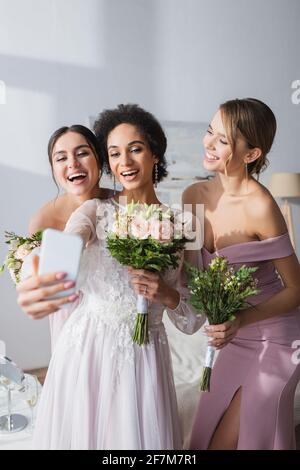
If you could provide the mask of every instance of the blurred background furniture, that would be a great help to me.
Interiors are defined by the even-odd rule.
[[[30,449],[31,447],[37,405],[41,389],[41,385],[37,376],[23,372],[10,358],[0,355],[0,449]]]
[[[271,179],[269,187],[270,191],[275,198],[279,198],[283,199],[283,205],[281,206],[281,210],[285,218],[288,229],[290,235],[291,241],[295,250],[296,250],[295,236],[294,231],[291,208],[289,201],[290,198],[300,198],[300,173],[274,173],[271,177]]]
[[[28,424],[22,431],[9,434],[0,434],[0,451],[5,450],[30,450],[32,447],[32,438],[33,436],[31,428],[30,430],[31,411],[29,407],[21,396],[21,392],[12,392],[12,409],[13,413],[17,413],[25,416],[28,420]],[[4,392],[0,390],[0,415],[5,414],[6,412],[6,396]],[[35,406],[33,410],[33,416],[35,420],[37,410],[37,406]]]

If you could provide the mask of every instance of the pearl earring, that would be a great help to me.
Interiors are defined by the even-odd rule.
[[[158,182],[158,165],[159,164],[155,163],[155,173],[154,184],[155,188],[157,188]]]

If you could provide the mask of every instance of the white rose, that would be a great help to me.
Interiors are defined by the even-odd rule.
[[[24,245],[20,245],[15,254],[15,258],[21,260],[22,262],[31,251],[31,249],[29,245],[27,244],[22,244]]]
[[[131,222],[130,226],[130,230],[131,234],[134,238],[141,239],[146,239],[151,235],[150,226],[149,222],[142,217],[138,216],[135,216]]]
[[[174,234],[174,228],[173,224],[170,220],[166,220],[160,221],[156,219],[151,221],[151,236],[162,243],[168,243],[172,241]]]

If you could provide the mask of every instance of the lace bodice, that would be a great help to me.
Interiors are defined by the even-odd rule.
[[[91,311],[96,312],[101,316],[102,320],[116,327],[122,323],[133,324],[136,313],[136,295],[132,287],[127,269],[111,256],[106,245],[106,236],[114,221],[114,215],[118,207],[113,198],[102,201],[95,199],[87,201],[74,212],[67,223],[65,231],[81,234],[87,245],[83,256],[78,283],[78,287],[83,294],[80,306],[84,307]],[[181,330],[191,334],[199,328],[205,319],[199,318],[194,310],[186,302],[186,292],[182,289],[181,301],[175,310],[166,309],[173,323]],[[150,329],[161,324],[164,308],[162,304],[154,303],[149,305],[149,321]],[[172,286],[179,284],[183,261],[183,253],[180,258],[179,266],[175,269],[171,269],[164,273],[163,277],[166,283]]]

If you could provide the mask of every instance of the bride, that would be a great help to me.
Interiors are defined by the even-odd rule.
[[[60,332],[50,363],[39,406],[34,436],[34,449],[180,449],[182,445],[169,347],[162,319],[164,308],[175,327],[187,334],[193,334],[204,322],[204,318],[197,316],[183,295],[184,289],[171,287],[179,283],[182,261],[179,267],[168,271],[162,276],[143,270],[128,270],[112,258],[106,247],[102,220],[112,220],[116,210],[122,210],[121,197],[126,197],[128,202],[132,201],[150,204],[160,204],[153,186],[166,175],[164,154],[166,147],[166,138],[158,121],[149,113],[135,105],[120,105],[117,109],[104,111],[96,122],[96,133],[102,144],[106,165],[123,186],[122,192],[115,197],[102,201],[94,199],[85,202],[71,216],[65,228],[65,232],[81,234],[87,246],[78,282],[82,295]],[[149,317],[150,343],[141,347],[133,343],[131,339],[136,312],[136,293],[144,295],[150,302]],[[198,250],[184,252],[190,262],[197,263]]]

